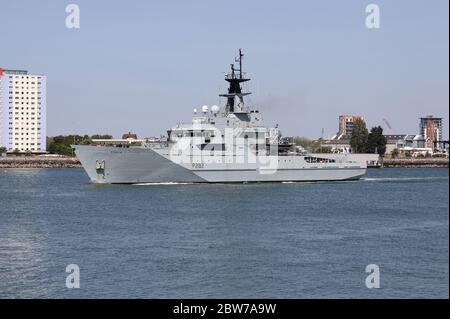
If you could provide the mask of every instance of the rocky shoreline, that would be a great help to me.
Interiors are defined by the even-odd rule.
[[[64,157],[42,156],[34,156],[36,157],[28,156],[23,156],[11,157],[0,157],[0,168],[4,169],[7,168],[80,168],[81,164],[77,158],[73,157]]]
[[[443,158],[422,158],[418,159],[418,158],[411,159],[384,159],[382,165],[385,168],[449,168],[449,159]]]

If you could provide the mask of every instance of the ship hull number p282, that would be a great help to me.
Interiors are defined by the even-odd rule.
[[[192,168],[195,169],[203,169],[205,165],[203,164],[205,163],[192,163]]]

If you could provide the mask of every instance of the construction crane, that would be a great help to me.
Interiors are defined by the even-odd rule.
[[[387,118],[383,118],[383,122],[389,130],[391,134],[392,128],[392,127],[389,122]]]

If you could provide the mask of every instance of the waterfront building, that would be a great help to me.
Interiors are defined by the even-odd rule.
[[[413,154],[421,154],[425,155],[427,153],[432,154],[433,150],[427,147],[424,139],[422,135],[418,134],[390,134],[388,135],[384,135],[387,141],[386,148],[386,154],[388,155],[392,153],[394,149],[398,150],[400,154],[404,154],[408,153],[412,155]]]
[[[395,148],[402,154],[407,153],[411,155],[418,154],[448,154],[448,141],[443,141],[443,119],[431,116],[420,118],[420,130],[419,134],[384,134],[387,142],[385,154],[390,155]],[[348,154],[352,153],[350,142],[354,123],[357,119],[364,120],[361,116],[345,115],[339,116],[339,131],[336,135],[329,139],[322,139],[318,140],[324,148],[329,149],[332,153],[339,154]]]
[[[5,147],[8,152],[35,153],[46,153],[46,75],[30,74],[24,70],[8,70],[0,68],[0,147]]]
[[[339,118],[339,135],[350,136],[352,135],[353,128],[354,126],[354,122],[357,120],[363,120],[363,117],[354,115],[340,115]]]
[[[398,149],[403,141],[407,135],[405,134],[384,134],[384,136],[386,139],[386,153],[384,154],[391,154],[394,149]]]
[[[443,119],[438,117],[430,116],[420,118],[420,125],[419,134],[422,135],[426,142],[427,147],[432,148],[440,148],[443,141]]]
[[[318,140],[323,148],[329,149],[332,153],[338,153],[347,154],[352,153],[351,147],[350,144],[350,136],[342,135],[337,135],[335,136],[334,136],[330,139],[322,139]]]

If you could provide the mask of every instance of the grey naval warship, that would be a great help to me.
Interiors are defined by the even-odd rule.
[[[344,158],[328,159],[310,155],[300,148],[294,146],[291,139],[283,137],[278,127],[265,128],[261,114],[258,110],[248,107],[244,102],[244,97],[250,94],[242,91],[242,84],[250,80],[242,70],[243,54],[239,49],[239,56],[231,66],[231,71],[224,76],[229,85],[228,93],[219,95],[227,100],[223,107],[215,106],[203,106],[198,112],[194,108],[194,115],[191,122],[179,124],[167,131],[167,135],[157,140],[148,140],[136,145],[97,146],[93,145],[73,145],[76,154],[92,183],[124,183],[128,184],[151,183],[220,183],[333,181],[356,180],[365,175],[367,167],[366,163],[353,162]]]

